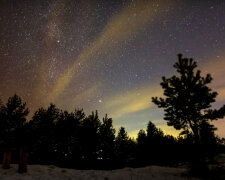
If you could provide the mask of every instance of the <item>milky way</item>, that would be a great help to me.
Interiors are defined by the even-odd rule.
[[[33,112],[42,106],[46,107],[52,102],[60,108],[72,111],[76,108],[83,108],[88,113],[97,109],[101,118],[106,113],[113,118],[114,126],[117,128],[124,125],[132,137],[140,129],[146,128],[146,124],[150,120],[169,134],[177,135],[178,133],[172,127],[168,127],[163,119],[163,112],[151,103],[151,96],[162,96],[162,90],[159,85],[162,76],[172,76],[175,72],[173,65],[177,59],[177,54],[181,53],[186,57],[193,57],[197,62],[203,74],[211,73],[214,78],[211,86],[213,90],[218,91],[219,95],[213,107],[218,108],[225,103],[225,19],[225,1],[165,1],[130,1],[126,0],[116,1],[98,0],[68,1],[26,1],[20,0],[16,1],[0,1],[0,8],[0,97],[4,102],[11,96],[16,93],[26,102],[31,111],[30,118]],[[225,137],[224,129],[225,125],[224,119],[215,123],[218,128],[217,135]]]

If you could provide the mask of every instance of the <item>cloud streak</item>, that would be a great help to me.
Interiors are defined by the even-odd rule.
[[[74,104],[79,104],[83,102],[88,100],[89,99],[90,99],[96,94],[98,90],[101,86],[101,84],[99,83],[97,83],[93,85],[84,91],[75,96],[74,100]]]
[[[161,2],[156,3],[153,1],[136,1],[130,4],[117,15],[111,18],[111,19],[103,30],[99,37],[88,47],[83,50],[71,66],[59,77],[48,96],[49,101],[54,101],[65,89],[69,84],[73,78],[81,72],[80,69],[79,63],[86,64],[90,65],[93,60],[95,55],[96,56],[98,52],[105,50],[113,49],[119,43],[137,33],[142,27],[148,23],[155,21],[157,16],[159,16],[162,11],[168,4],[164,3],[159,3]],[[139,104],[140,107],[145,106],[144,104]],[[134,109],[137,107],[133,107]]]
[[[113,119],[117,119],[124,116],[140,111],[150,108],[154,105],[151,101],[151,97],[158,96],[162,96],[162,90],[160,86],[148,86],[150,87],[145,87],[141,89],[128,91],[127,93],[114,95],[108,99],[105,100],[105,106],[104,110],[105,112],[109,112],[109,114]]]
[[[212,84],[209,86],[213,88],[211,89],[214,90],[218,92],[217,101],[221,101],[225,100],[225,78],[224,80],[225,74],[224,68],[225,66],[225,53],[224,56],[217,57],[216,59],[213,59],[209,61],[205,64],[203,66],[203,72],[206,73],[210,73],[212,75],[213,79]]]
[[[223,102],[225,99],[225,78],[224,80],[225,74],[224,68],[225,66],[225,54],[220,55],[222,56],[217,56],[217,58],[211,59],[206,63],[203,66],[203,73],[209,73],[212,75],[213,79],[212,84],[210,84],[210,86],[214,92],[215,91],[218,92],[218,97],[217,95],[216,101]],[[222,137],[224,137],[225,135],[224,131],[225,123],[225,118],[223,118],[223,120],[214,121],[213,123],[218,129],[216,132],[216,134]]]

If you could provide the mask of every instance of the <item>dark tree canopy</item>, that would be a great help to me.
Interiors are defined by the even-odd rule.
[[[25,136],[24,126],[26,122],[26,116],[28,115],[29,111],[27,107],[26,108],[26,103],[23,103],[21,99],[18,95],[15,94],[15,95],[9,98],[7,103],[5,105],[1,103],[0,114],[0,130],[4,144],[5,147],[15,147],[13,148],[20,146],[24,144],[25,138],[24,140]]]
[[[6,104],[1,106],[2,121],[5,121],[5,131],[10,131],[14,130],[23,126],[26,121],[26,116],[28,115],[29,111],[27,107],[26,108],[26,103],[22,103],[22,102],[21,98],[17,95],[15,93],[15,95],[9,98],[7,103]]]
[[[129,137],[124,127],[120,128],[116,137],[112,119],[106,115],[101,122],[97,111],[89,115],[85,115],[83,109],[76,109],[72,112],[64,111],[51,104],[46,108],[39,108],[34,114],[31,120],[26,122],[26,116],[29,112],[26,107],[26,103],[22,103],[20,97],[16,95],[8,99],[7,104],[1,104],[0,115],[0,156],[3,151],[10,151],[14,152],[23,150],[29,152],[29,163],[33,164],[52,164],[63,167],[91,169],[110,169],[128,167],[140,167],[152,164],[159,165],[173,165],[177,163],[189,161],[193,159],[199,158],[199,154],[195,156],[191,155],[196,152],[196,144],[193,143],[193,134],[189,132],[185,137],[181,136],[177,139],[169,135],[165,135],[161,129],[156,127],[150,120],[145,130],[140,130],[136,142]],[[208,110],[207,115],[203,114],[205,119],[199,122],[199,134],[203,143],[197,147],[202,147],[201,155],[209,157],[218,150],[218,152],[224,152],[221,145],[217,147],[219,141],[214,135],[215,127],[208,122],[208,119],[218,118],[223,116],[223,109],[215,110]],[[18,161],[18,156],[13,156],[12,162]],[[222,139],[220,144],[223,144]]]
[[[99,134],[100,132],[100,155],[102,159],[106,160],[111,159],[114,155],[115,145],[114,141],[115,137],[115,129],[113,128],[112,119],[113,118],[108,118],[107,115],[107,113],[103,119],[103,122],[100,127]]]
[[[96,110],[95,114],[94,112],[83,120],[82,122],[81,135],[82,150],[83,156],[82,154],[83,159],[89,159],[93,160],[97,158],[98,156],[99,149],[100,145],[100,139],[99,130],[101,123],[98,116],[98,112]],[[87,142],[89,143],[86,143]]]
[[[163,134],[162,130],[156,127],[155,124],[154,124],[150,121],[149,120],[147,127],[147,137],[151,142],[151,140],[153,141],[159,139],[161,136],[162,138],[164,134]]]
[[[140,145],[144,145],[146,143],[146,139],[147,137],[146,132],[142,129],[138,132],[137,139],[137,143]]]
[[[132,140],[128,135],[124,127],[121,127],[118,132],[118,134],[115,141],[116,145],[116,150],[115,150],[117,158],[118,159],[121,161],[121,164],[129,162],[132,159],[134,151],[135,144]]]
[[[164,108],[165,114],[164,118],[169,126],[173,126],[176,130],[184,129],[183,133],[187,134],[190,130],[193,132],[196,142],[200,142],[201,129],[203,122],[205,127],[208,127],[210,131],[214,130],[210,124],[209,120],[216,120],[219,118],[223,118],[225,114],[225,106],[224,106],[218,110],[208,109],[211,107],[211,103],[215,102],[215,99],[217,95],[217,92],[213,92],[207,85],[212,82],[212,78],[210,74],[207,74],[205,77],[201,76],[200,70],[195,70],[197,63],[193,59],[183,58],[180,53],[178,56],[178,62],[175,63],[174,67],[178,74],[171,77],[170,78],[162,77],[161,85],[164,90],[164,98],[153,97],[152,100],[159,108]],[[205,124],[209,124],[207,126]]]
[[[34,114],[31,121],[29,122],[29,126],[31,130],[31,141],[34,143],[32,148],[34,152],[38,152],[43,155],[41,157],[47,159],[51,157],[52,153],[54,153],[55,147],[54,143],[55,137],[55,133],[54,135],[55,129],[55,125],[59,118],[60,111],[55,105],[51,104],[50,105],[47,109],[41,108],[38,109]]]

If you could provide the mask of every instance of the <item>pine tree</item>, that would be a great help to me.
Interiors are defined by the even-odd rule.
[[[132,160],[134,151],[135,149],[135,145],[134,141],[130,138],[129,137],[124,127],[121,127],[119,130],[118,134],[116,138],[116,155],[119,162],[122,166],[126,164],[127,163]]]
[[[163,131],[159,128],[156,127],[155,124],[153,124],[150,120],[147,126],[147,137],[149,141],[152,141],[152,143],[156,143],[157,141],[157,144],[159,140],[162,140],[163,136],[164,136]]]
[[[83,159],[87,160],[91,162],[97,160],[100,146],[99,129],[101,125],[101,123],[98,116],[98,112],[96,110],[95,114],[94,112],[83,120],[81,130],[81,139],[82,147]]]
[[[103,119],[103,122],[100,127],[100,141],[101,139],[100,146],[100,155],[103,160],[107,160],[112,159],[114,155],[115,142],[115,129],[113,127],[112,123],[112,119],[107,117],[107,113]]]
[[[2,105],[1,110],[2,117],[2,121],[5,121],[5,127],[4,131],[7,132],[9,132],[21,127],[25,124],[26,120],[26,116],[28,115],[29,111],[27,107],[26,108],[26,103],[22,103],[22,102],[21,98],[17,95],[15,93],[15,95],[9,98],[7,103],[5,104],[7,105]]]
[[[21,130],[24,126],[26,122],[26,116],[28,115],[29,111],[27,107],[26,108],[26,103],[23,103],[21,99],[18,95],[15,94],[15,95],[9,98],[7,103],[6,104],[1,106],[0,115],[1,113],[1,130],[4,137],[3,137],[5,145],[3,146],[19,146],[19,144],[18,143],[23,141],[23,140],[19,138],[22,138],[22,134],[23,132]]]
[[[201,136],[200,138],[201,125],[204,123],[210,124],[210,121],[219,119],[224,117],[225,113],[225,105],[218,110],[208,109],[211,108],[211,103],[215,102],[215,99],[217,95],[217,92],[213,92],[207,85],[212,82],[212,78],[210,74],[207,74],[205,77],[201,76],[200,70],[195,70],[197,63],[193,59],[183,58],[180,53],[178,56],[178,62],[175,63],[174,67],[177,71],[178,75],[168,78],[162,77],[161,85],[164,90],[164,98],[153,97],[152,100],[159,108],[164,108],[165,114],[164,118],[169,126],[173,126],[177,130],[183,129],[183,133],[187,134],[191,131],[195,138],[195,142],[199,144]],[[210,126],[211,131],[214,129]]]
[[[34,154],[35,158],[39,159],[40,161],[44,161],[48,162],[49,161],[53,161],[53,159],[55,159],[53,155],[54,154],[55,146],[55,141],[56,135],[55,137],[56,122],[58,121],[59,117],[60,110],[53,104],[49,104],[51,105],[46,109],[42,108],[40,108],[35,112],[33,117],[31,121],[29,122],[29,126],[31,130],[31,138],[33,142],[33,147],[32,147]]]

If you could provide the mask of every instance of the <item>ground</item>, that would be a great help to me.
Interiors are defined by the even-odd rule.
[[[116,170],[107,171],[99,170],[80,170],[60,168],[55,166],[49,165],[28,165],[28,172],[20,175],[17,171],[18,169],[18,165],[13,164],[10,169],[7,170],[0,168],[0,179],[3,180],[65,180],[122,180],[150,180],[148,179],[155,180],[187,180],[185,179],[193,180],[197,180],[198,178],[188,176],[188,172],[187,168],[176,168],[166,167],[152,166],[141,168],[127,168]]]

